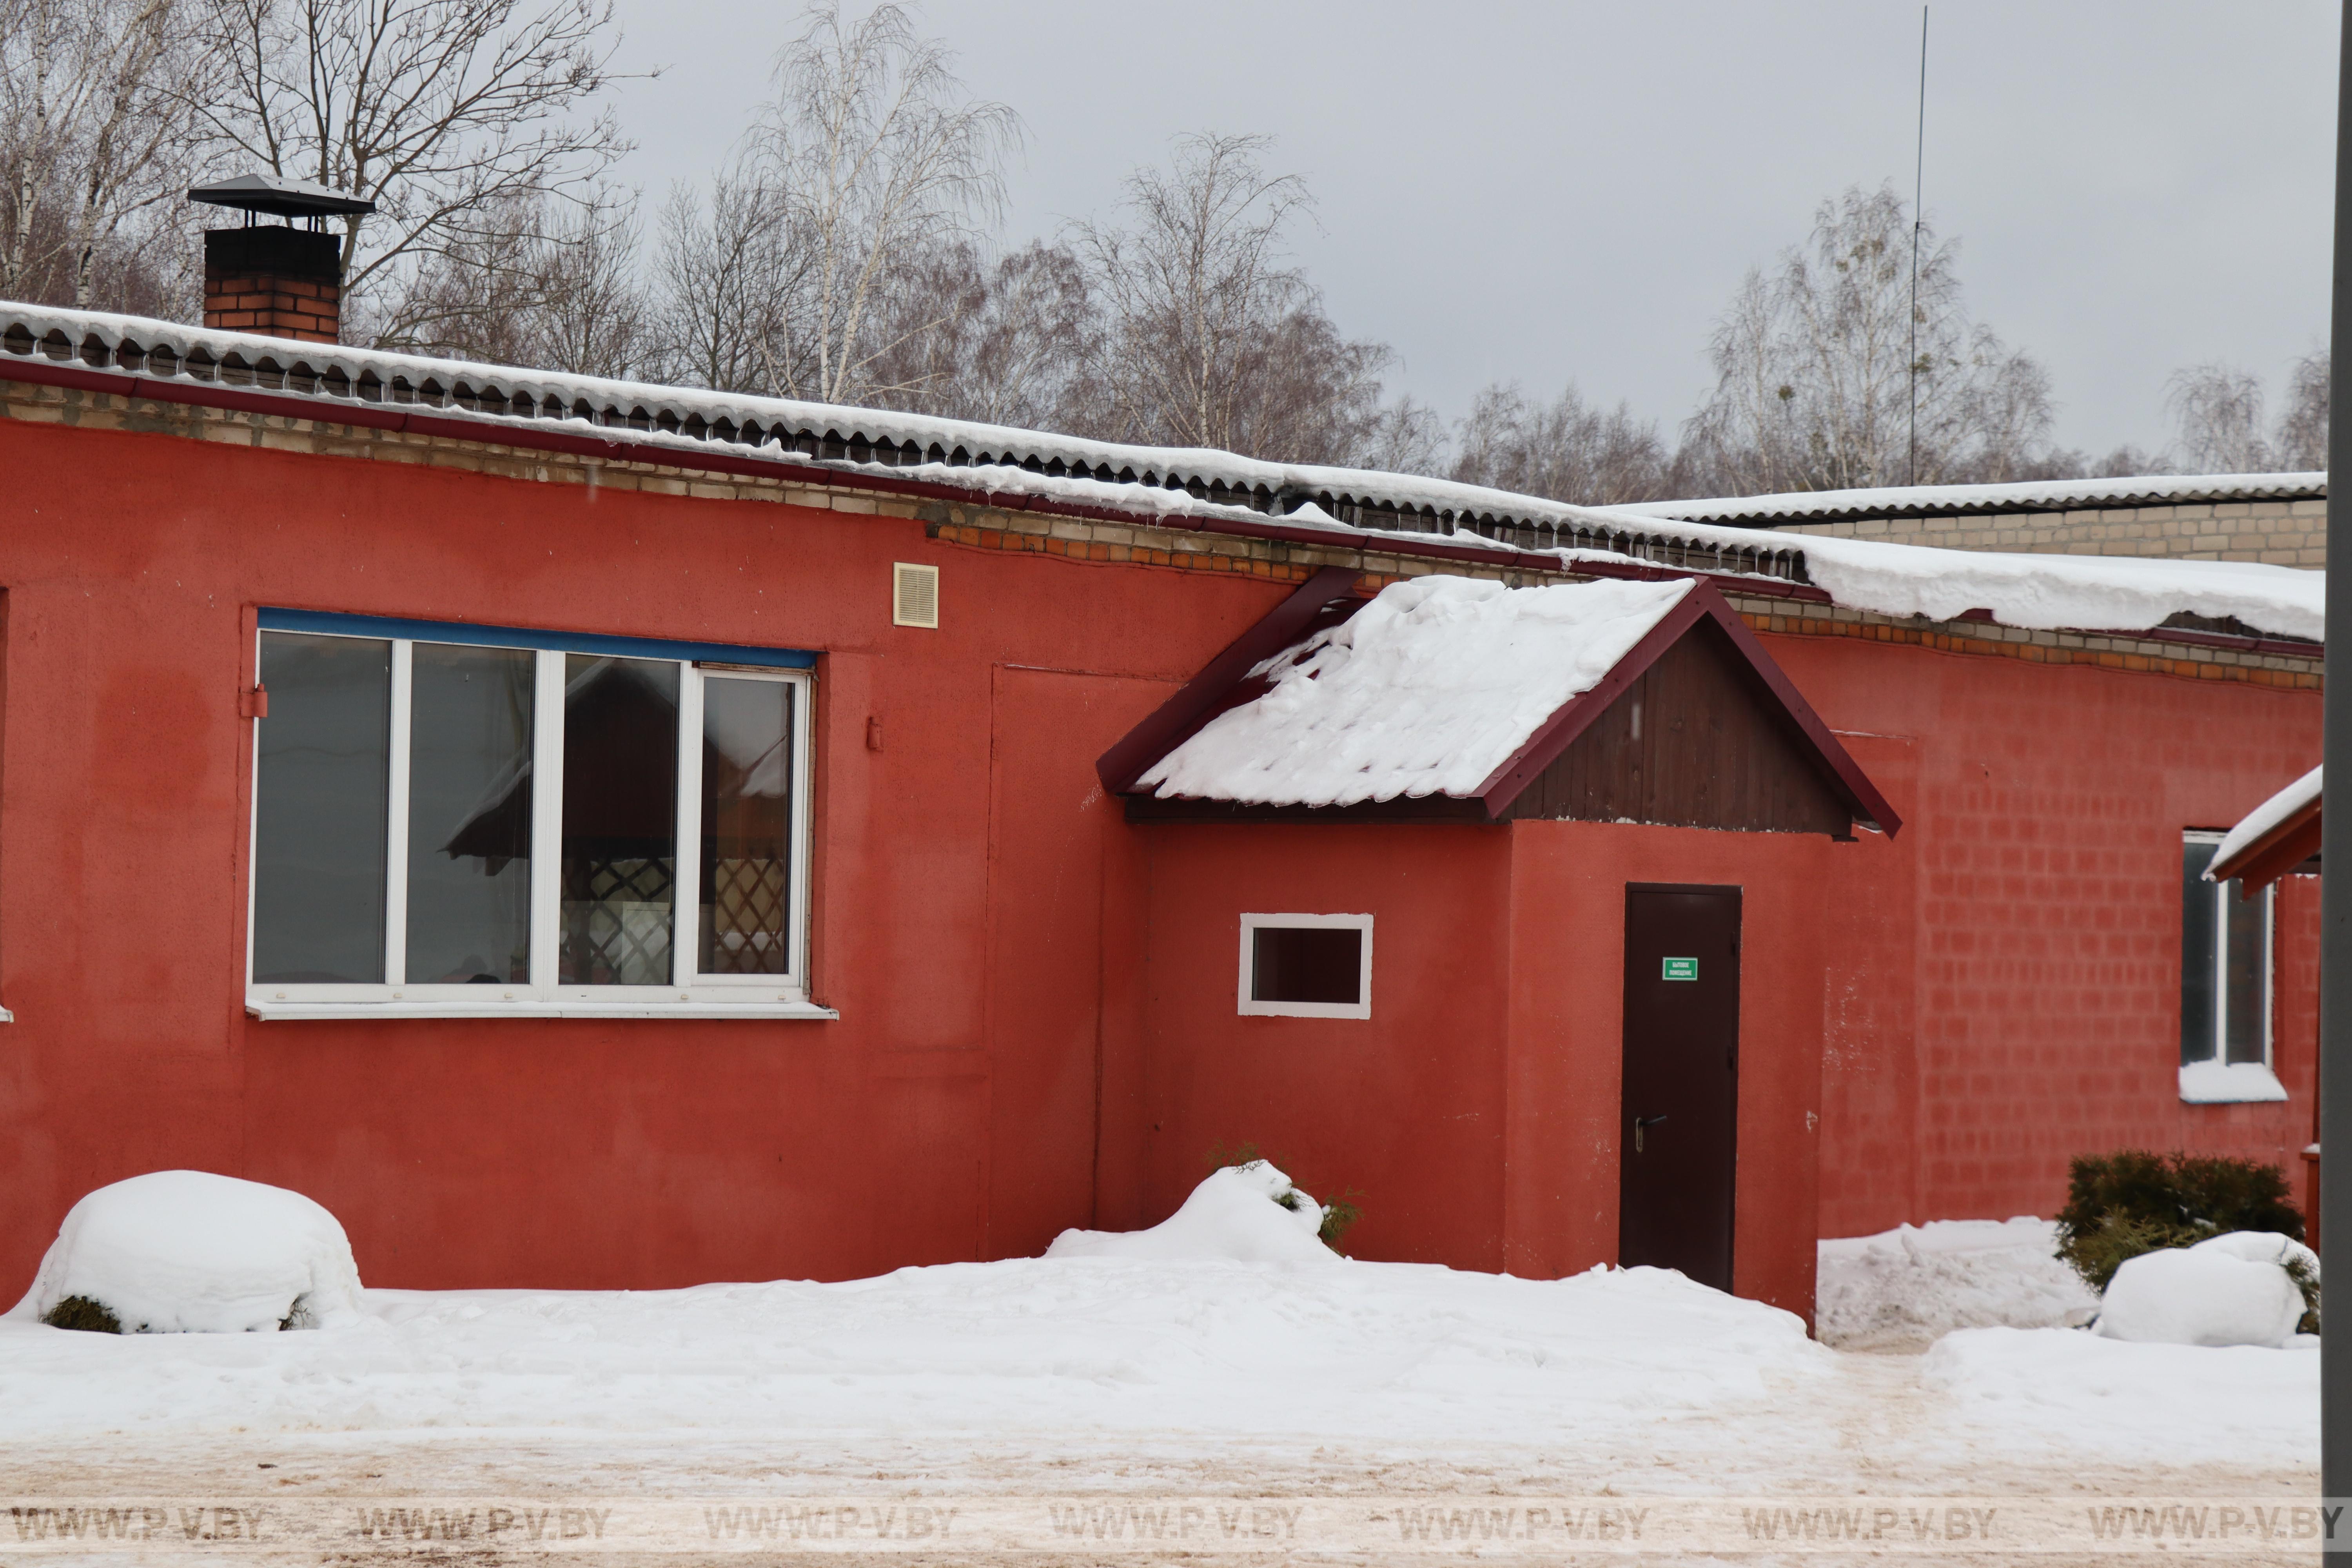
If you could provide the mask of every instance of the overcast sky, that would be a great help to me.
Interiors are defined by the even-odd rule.
[[[1023,114],[1030,143],[1013,169],[1007,240],[1020,242],[1117,204],[1123,177],[1188,130],[1272,133],[1276,168],[1306,175],[1319,203],[1320,232],[1302,226],[1296,247],[1343,331],[1392,344],[1402,362],[1391,381],[1454,417],[1489,380],[1549,392],[1569,381],[1674,428],[1708,389],[1704,340],[1744,270],[1802,238],[1816,204],[1848,184],[1911,185],[1921,10],[1907,3],[1396,4],[1375,1],[926,0],[922,26],[955,47],[968,86]],[[2322,0],[1936,0],[1929,31],[1925,206],[1943,234],[1961,238],[1960,272],[1972,314],[2047,363],[2056,384],[2059,442],[2093,450],[2165,441],[2164,380],[2179,366],[2218,357],[2258,372],[2275,395],[2289,362],[2326,339],[2336,8]],[[622,0],[625,61],[665,72],[625,88],[618,108],[640,147],[621,171],[656,205],[670,180],[708,174],[763,96],[772,55],[798,24],[791,4]]]

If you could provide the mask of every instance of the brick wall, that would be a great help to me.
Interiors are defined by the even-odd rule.
[[[2179,559],[2246,561],[2321,569],[2326,565],[2326,500],[2306,500],[1950,516],[1871,518],[1786,525],[1780,531],[1982,551],[2151,556]]]
[[[204,325],[212,330],[253,332],[331,344],[340,342],[340,285],[334,282],[255,272],[216,271],[208,266],[205,284]]]

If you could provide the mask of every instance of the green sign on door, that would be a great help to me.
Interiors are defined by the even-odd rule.
[[[1664,957],[1663,961],[1663,980],[1670,982],[1696,982],[1698,977],[1698,960],[1695,957]]]

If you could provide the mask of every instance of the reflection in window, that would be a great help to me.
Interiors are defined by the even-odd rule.
[[[260,677],[270,700],[269,717],[258,721],[252,973],[257,983],[381,983],[383,979],[391,645],[388,641],[271,632],[261,636]]]
[[[672,922],[675,874],[679,666],[676,663],[569,654],[566,662],[559,984],[665,985],[672,981]]]
[[[704,680],[698,971],[708,974],[782,974],[789,972],[792,791],[792,687],[781,681],[712,677]]]
[[[529,980],[532,715],[535,656],[530,651],[419,643],[412,649],[406,981],[416,984],[521,983]]]
[[[2238,880],[2217,884],[2202,879],[2219,845],[2220,834],[2198,833],[2184,840],[2181,1035],[2181,1061],[2184,1066],[2209,1061],[2267,1064],[2269,1058],[2270,945],[2274,887],[2266,887],[2247,900]]]

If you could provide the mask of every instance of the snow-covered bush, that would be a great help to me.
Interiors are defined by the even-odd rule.
[[[2103,1299],[2097,1331],[2114,1339],[2210,1346],[2250,1345],[2281,1347],[2290,1342],[2305,1310],[2305,1280],[2316,1287],[2319,1259],[2307,1247],[2287,1237],[2269,1232],[2230,1232],[2186,1247],[2155,1249],[2127,1259],[2117,1268]]]
[[[1064,1231],[1044,1254],[1050,1258],[1095,1258],[1165,1260],[1225,1260],[1249,1262],[1338,1262],[1342,1259],[1319,1237],[1326,1210],[1269,1162],[1257,1160],[1216,1169],[1194,1189],[1176,1213],[1158,1226],[1136,1232]]]
[[[118,1332],[235,1332],[321,1327],[352,1311],[360,1281],[346,1234],[330,1212],[301,1194],[200,1171],[165,1171],[137,1176],[89,1193],[68,1212],[25,1300],[8,1315],[34,1317],[56,1326]]]

